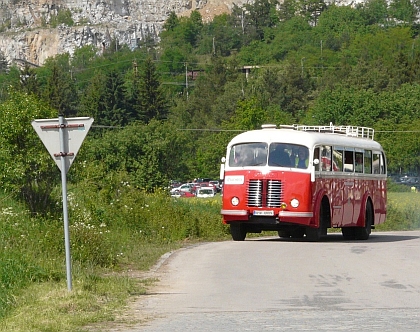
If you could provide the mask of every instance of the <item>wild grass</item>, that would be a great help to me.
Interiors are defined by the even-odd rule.
[[[69,187],[68,194],[72,267],[72,291],[67,291],[66,280],[64,234],[62,215],[42,217],[31,214],[22,206],[4,196],[0,198],[0,331],[83,331],[83,326],[93,323],[113,320],[128,298],[134,294],[141,295],[145,290],[144,284],[151,281],[127,277],[134,271],[146,271],[165,253],[193,242],[228,239],[229,235],[227,227],[222,224],[220,214],[220,196],[213,199],[187,199],[170,197],[167,192],[157,190],[153,195],[130,187],[125,181],[103,189],[81,185]]]
[[[386,222],[376,227],[376,230],[381,231],[391,231],[393,230],[398,231],[420,229],[420,193],[416,192],[388,192],[387,213],[387,217]]]
[[[43,217],[32,215],[21,205],[6,197],[0,197],[0,331],[86,331],[86,326],[100,322],[114,321],[131,296],[145,293],[145,284],[154,281],[129,277],[134,271],[147,271],[165,253],[195,242],[230,239],[228,227],[222,224],[220,213],[221,200],[219,195],[212,199],[182,198],[171,198],[166,192],[158,190],[152,195],[130,187],[128,183],[120,181],[105,189],[87,185],[69,186],[69,212],[72,264],[72,291],[67,291],[66,282],[63,221],[60,215]],[[420,194],[408,192],[393,192],[388,195],[388,220],[375,230],[408,230],[420,228]]]

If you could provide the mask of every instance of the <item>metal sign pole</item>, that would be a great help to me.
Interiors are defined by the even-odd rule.
[[[66,162],[65,157],[67,154],[65,151],[65,143],[64,132],[65,128],[64,117],[61,115],[59,115],[59,134],[60,142],[61,168],[62,192],[63,209],[64,229],[65,241],[66,263],[67,282],[68,290],[71,291],[72,289],[71,261],[70,246],[69,224],[68,217],[67,194],[66,171]]]
[[[62,187],[63,215],[65,241],[66,263],[67,280],[68,290],[72,290],[70,242],[67,199],[67,186],[66,175],[75,157],[94,120],[93,118],[86,117],[66,118],[62,115],[58,115],[58,123],[57,118],[53,119],[38,119],[32,121],[32,125],[55,162],[61,171]],[[58,149],[61,152],[57,153]]]

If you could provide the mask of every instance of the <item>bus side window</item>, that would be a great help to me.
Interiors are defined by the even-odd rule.
[[[372,174],[372,151],[368,150],[365,150],[364,157],[364,173],[367,174]]]
[[[321,165],[321,170],[324,171],[331,171],[332,162],[331,157],[331,146],[322,146],[320,147],[321,151],[321,157],[320,161]]]
[[[381,164],[381,154],[378,152],[374,152],[373,155],[373,163],[372,161],[373,169],[373,173],[376,174],[381,174],[382,165]]]
[[[347,172],[353,172],[354,170],[354,152],[353,150],[349,151],[347,149],[344,154],[344,171]]]
[[[385,160],[384,155],[382,152],[380,156],[381,164],[381,174],[386,174],[387,171],[386,168]]]
[[[333,171],[342,171],[343,169],[344,150],[343,152],[342,148],[334,148],[333,153],[333,163],[332,168],[333,166]]]
[[[364,170],[363,165],[363,152],[355,152],[355,172],[358,173],[363,173]]]

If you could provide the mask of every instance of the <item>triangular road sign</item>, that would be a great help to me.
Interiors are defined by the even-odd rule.
[[[61,157],[64,156],[65,164],[65,173],[67,173],[75,158],[94,120],[93,118],[87,117],[77,117],[73,118],[64,118],[62,127],[59,123],[59,118],[55,119],[37,119],[32,121],[32,125],[38,135],[61,171],[63,171],[62,166]],[[63,145],[65,151],[61,151],[60,132],[60,127],[63,131]]]

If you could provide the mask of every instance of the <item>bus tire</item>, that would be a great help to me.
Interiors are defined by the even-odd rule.
[[[297,228],[292,230],[290,233],[291,238],[296,239],[303,238],[305,234],[305,228],[301,227],[299,227]]]
[[[316,228],[312,227],[307,227],[305,232],[306,234],[306,239],[311,242],[316,242],[320,240],[322,236],[321,227]]]
[[[373,209],[372,205],[370,201],[368,201],[366,205],[365,216],[365,226],[363,227],[357,227],[356,230],[355,239],[358,240],[367,240],[369,237],[371,233],[371,228],[374,216],[373,213]]]
[[[342,230],[342,234],[344,239],[347,240],[354,240],[356,236],[356,228],[354,227],[343,227]]]
[[[319,241],[322,237],[327,235],[327,229],[330,216],[329,215],[329,211],[328,200],[324,197],[320,205],[319,218],[319,226],[317,227],[306,227],[305,231],[306,235],[306,238],[308,241],[315,242]]]
[[[235,222],[230,224],[230,230],[232,238],[235,241],[244,241],[246,237],[247,232],[245,227],[246,226],[241,223]]]
[[[278,236],[281,238],[290,238],[291,234],[289,230],[287,229],[281,229],[283,230],[278,230]]]

